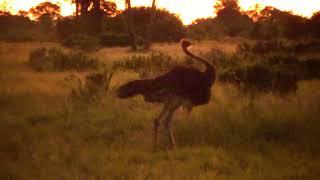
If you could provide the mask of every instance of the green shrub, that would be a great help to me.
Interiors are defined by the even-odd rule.
[[[98,49],[99,45],[100,47],[99,40],[99,39],[95,37],[82,34],[77,34],[70,36],[66,38],[63,42],[63,45],[67,47],[76,48],[78,48],[82,50],[88,51],[92,51]]]
[[[102,46],[112,47],[113,46],[129,46],[130,42],[130,39],[128,35],[126,34],[118,34],[108,33],[106,34],[102,34],[100,37],[100,42]]]
[[[29,60],[29,64],[34,70],[39,71],[53,71],[76,70],[80,70],[93,69],[97,68],[99,64],[97,60],[95,59],[90,58],[86,55],[80,51],[68,53],[63,52],[61,49],[55,48],[48,49],[44,48],[40,48],[31,52],[30,55]]]

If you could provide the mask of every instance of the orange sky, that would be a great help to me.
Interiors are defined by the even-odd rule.
[[[157,0],[158,7],[165,8],[174,13],[178,14],[185,24],[190,24],[194,20],[198,18],[207,17],[213,15],[213,6],[216,0]],[[320,0],[239,0],[240,5],[243,9],[247,10],[255,6],[257,3],[261,5],[261,7],[268,6],[272,6],[278,8],[282,10],[290,10],[297,14],[309,17],[316,11],[320,10]],[[63,15],[71,15],[75,7],[70,4],[71,3],[65,2],[69,0],[0,0],[0,4],[6,1],[11,12],[16,12],[19,10],[27,10],[41,2],[48,1],[61,4],[62,10]],[[149,5],[151,4],[152,0],[131,0],[134,6]],[[123,4],[124,0],[115,0],[121,10],[124,6]]]

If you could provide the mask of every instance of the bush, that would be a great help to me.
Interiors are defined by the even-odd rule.
[[[237,65],[242,64],[248,59],[243,58],[240,54],[235,53],[233,54],[229,54],[224,52],[218,48],[212,48],[209,52],[203,55],[207,60],[213,64],[215,64],[219,71],[221,68],[221,70],[232,67],[239,66]]]
[[[97,68],[99,64],[97,60],[95,59],[90,58],[86,55],[79,51],[80,52],[72,52],[68,54],[57,48],[45,49],[47,48],[40,48],[35,50],[30,53],[29,62],[29,64],[34,70],[39,71],[54,71],[75,70],[80,70],[93,69]]]
[[[0,36],[0,40],[3,40],[7,42],[28,42],[37,40],[37,37],[36,37],[32,34],[28,32],[11,32]]]
[[[123,60],[117,61],[114,64],[114,69],[126,70],[130,70],[139,73],[140,77],[144,78],[152,75],[167,71],[169,69],[175,65],[176,65],[171,56],[161,53],[154,53],[148,56],[132,56],[128,58]]]
[[[3,40],[9,42],[20,42],[31,41],[35,40],[34,34],[38,34],[35,30],[35,24],[28,18],[22,16],[12,15],[0,15],[0,40]]]
[[[82,50],[88,51],[92,51],[97,49],[98,48],[100,44],[99,43],[99,39],[95,37],[82,34],[75,34],[70,36],[66,39],[63,41],[63,45],[67,47],[78,48]]]
[[[108,33],[106,34],[102,34],[100,37],[100,42],[102,46],[112,47],[113,46],[129,46],[130,44],[130,39],[128,35],[126,34],[118,34]]]
[[[307,79],[305,80],[312,79],[320,79],[320,59],[308,59],[300,62],[300,67],[302,70],[301,74],[302,78],[303,79]]]
[[[281,40],[274,40],[264,41],[260,40],[253,44],[245,43],[239,44],[237,48],[238,53],[250,53],[262,55],[273,53],[305,53],[309,52],[311,53],[318,52],[320,49],[320,42],[316,40],[312,40],[304,42],[287,41]]]
[[[152,42],[168,42],[174,41],[178,42],[182,38],[185,36],[185,28],[179,17],[173,14],[166,10],[161,9],[157,9],[155,13],[153,14],[154,18],[150,28],[149,26],[150,22],[151,8],[141,7],[131,8],[132,18],[135,25],[134,30],[137,35],[141,37],[146,37],[150,29],[151,37]],[[127,11],[123,11],[123,12],[112,18],[107,22],[109,27],[107,27],[109,31],[127,33],[127,26],[124,20],[125,14],[126,16]]]
[[[110,83],[114,73],[113,71],[104,70],[103,72],[92,72],[85,76],[85,81],[83,81],[80,77],[73,74],[65,78],[64,85],[71,88],[70,100],[79,100],[89,102],[100,100],[102,96],[106,95],[109,89]]]
[[[252,64],[244,65],[240,64],[223,69],[219,76],[220,81],[234,84],[239,87],[243,91],[249,93],[256,92],[258,91],[267,93],[271,92],[280,95],[285,95],[289,93],[296,92],[298,86],[297,84],[299,80],[299,73],[297,65],[293,65],[289,63],[283,63],[281,58],[281,60],[274,61],[280,64],[268,64],[262,61],[258,61]]]

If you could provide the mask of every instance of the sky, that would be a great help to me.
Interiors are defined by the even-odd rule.
[[[194,20],[198,18],[203,18],[213,16],[213,7],[215,3],[215,0],[157,0],[157,6],[160,8],[164,8],[174,13],[179,15],[179,16],[185,24],[190,24]],[[311,17],[313,13],[320,10],[320,0],[239,0],[239,3],[242,9],[247,10],[254,8],[257,3],[260,7],[271,6],[275,7],[281,10],[291,11],[295,14],[301,15],[307,17]],[[50,1],[54,3],[60,3],[62,12],[64,16],[72,14],[75,8],[74,6],[67,2],[65,2],[69,0],[0,0],[0,5],[4,2],[8,3],[7,9],[10,9],[11,12],[16,12],[19,10],[28,10],[32,7],[42,2],[46,1]],[[153,0],[131,0],[133,6],[150,6]],[[124,0],[114,0],[117,4],[119,9],[124,9]]]

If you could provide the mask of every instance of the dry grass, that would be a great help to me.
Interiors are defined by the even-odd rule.
[[[189,118],[182,109],[175,116],[174,124],[176,137],[179,144],[178,150],[152,153],[151,143],[152,121],[160,109],[159,105],[145,103],[141,97],[121,101],[113,96],[113,90],[121,84],[130,80],[138,78],[137,74],[129,72],[117,72],[111,83],[111,92],[98,103],[67,102],[66,99],[69,89],[61,85],[65,77],[76,72],[52,73],[37,73],[31,70],[25,65],[30,51],[41,46],[58,46],[54,44],[31,43],[27,44],[1,44],[0,53],[0,89],[0,124],[0,179],[318,179],[320,175],[320,147],[317,142],[320,137],[320,124],[318,120],[320,113],[320,94],[318,90],[320,83],[316,81],[300,82],[297,94],[281,99],[272,95],[262,95],[253,100],[253,106],[249,106],[249,100],[233,87],[218,83],[213,89],[213,100],[207,105],[196,108]],[[108,63],[133,54],[126,48],[101,49],[91,54]],[[229,40],[224,44],[220,42],[198,42],[195,51],[206,52],[213,44],[232,52],[235,48],[234,40]],[[182,56],[178,44],[155,44],[153,50],[166,52],[174,56]],[[165,138],[161,137],[163,146],[167,143]]]

